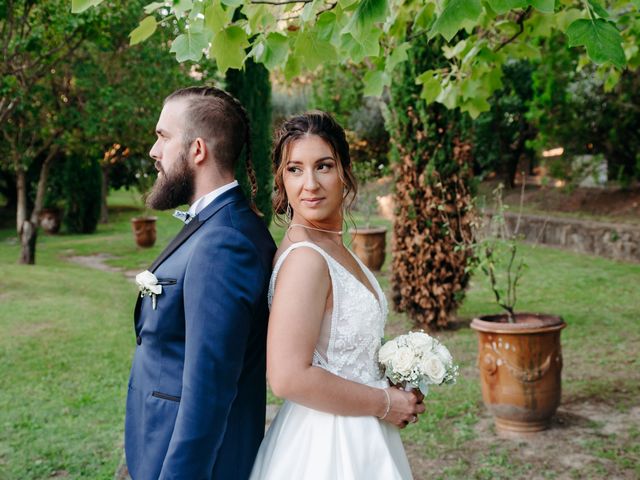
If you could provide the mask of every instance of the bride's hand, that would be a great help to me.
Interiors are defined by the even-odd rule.
[[[384,390],[389,394],[390,406],[388,413],[382,420],[392,424],[400,428],[404,428],[410,423],[416,423],[418,419],[418,415],[425,411],[425,407],[423,401],[424,396],[417,390],[409,392],[393,387],[390,387]]]

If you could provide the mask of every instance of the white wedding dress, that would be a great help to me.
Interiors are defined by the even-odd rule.
[[[388,480],[412,478],[409,464],[397,428],[372,416],[340,416],[315,410],[290,401],[285,401],[266,434],[255,461],[250,480]],[[377,353],[381,343],[387,311],[387,304],[383,293],[374,275],[353,255],[377,293],[377,299],[368,288],[321,248],[311,242],[300,242],[292,245],[280,256],[273,270],[269,290],[269,305],[272,298],[279,269],[291,251],[301,247],[312,248],[322,255],[327,262],[332,284],[333,306],[330,321],[323,324],[319,341],[314,352],[313,364],[343,378],[380,388],[386,388],[388,384],[377,362]]]

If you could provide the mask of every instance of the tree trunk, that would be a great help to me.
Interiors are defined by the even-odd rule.
[[[16,231],[18,235],[20,235],[22,226],[27,219],[27,206],[26,183],[26,173],[23,167],[16,162],[16,175],[17,197],[16,222]]]
[[[54,147],[52,148],[43,162],[40,172],[35,201],[31,215],[30,222],[37,227],[39,224],[39,216],[43,206],[48,178],[51,165],[57,153],[58,149]]]
[[[37,233],[37,225],[28,220],[24,220],[19,232],[21,247],[21,255],[18,263],[23,264],[35,264],[35,256]]]
[[[109,219],[108,211],[107,198],[109,190],[109,175],[110,165],[102,165],[101,170],[102,174],[101,191],[101,202],[100,223],[104,224],[108,223]]]

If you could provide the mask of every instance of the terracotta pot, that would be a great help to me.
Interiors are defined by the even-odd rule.
[[[38,219],[40,226],[46,234],[55,234],[59,232],[61,224],[62,215],[60,210],[56,208],[44,208],[40,211]]]
[[[480,371],[483,399],[485,404],[494,416],[497,433],[502,436],[511,437],[523,436],[546,429],[560,402],[561,394],[561,370],[563,365],[560,341],[561,330],[567,325],[557,316],[527,313],[516,314],[516,323],[508,323],[507,315],[495,315],[476,318],[471,322],[471,327],[478,332],[479,344],[478,362]]]
[[[151,247],[155,244],[156,238],[156,223],[157,217],[136,217],[131,219],[133,232],[138,246],[148,248],[146,247]]]
[[[352,241],[351,248],[358,257],[370,270],[379,271],[384,262],[386,245],[386,228],[382,227],[374,228],[359,228],[350,230]]]

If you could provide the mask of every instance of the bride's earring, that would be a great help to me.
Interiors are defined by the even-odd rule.
[[[291,207],[289,203],[287,202],[286,214],[287,222],[287,223],[291,223],[292,222],[293,212]]]

